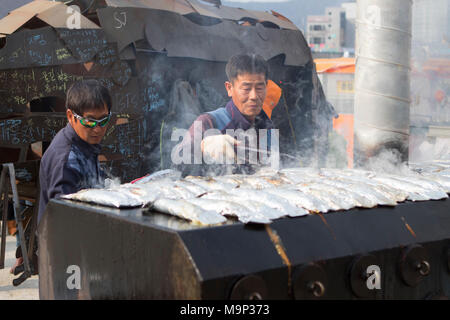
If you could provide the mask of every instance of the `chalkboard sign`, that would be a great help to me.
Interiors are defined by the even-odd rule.
[[[95,58],[96,63],[100,64],[102,66],[107,66],[119,60],[118,55],[117,48],[116,50],[116,45],[110,44],[108,44],[106,48],[102,51],[98,52]]]
[[[26,50],[28,59],[28,66],[46,66],[54,64],[54,47],[57,42],[55,33],[51,30],[45,28],[41,33],[31,32],[27,32],[25,39]]]
[[[140,91],[142,102],[142,112],[145,113],[150,113],[148,112],[156,113],[167,109],[168,102],[167,97],[168,85],[172,85],[166,80],[165,73],[169,67],[165,70],[161,70],[160,67],[156,68],[152,68],[151,66],[147,66],[141,70],[140,75]]]
[[[121,86],[125,86],[127,84],[131,77],[132,72],[130,67],[126,61],[122,61],[118,60],[113,65],[111,69],[111,76],[114,82],[119,85]]]
[[[22,146],[31,144],[38,141],[51,141],[58,131],[65,126],[67,122],[65,114],[58,114],[52,113],[52,117],[46,116],[37,116],[25,117],[2,120],[0,120],[0,145],[5,146]]]
[[[79,60],[84,62],[92,60],[96,54],[103,50],[107,47],[107,42],[103,30],[99,29],[65,29],[57,28],[57,33],[59,37],[74,57]]]
[[[125,157],[141,154],[144,142],[143,138],[146,127],[146,122],[141,119],[130,119],[127,124],[115,125],[108,128],[102,143],[102,152],[108,154],[119,154]]]
[[[7,36],[6,41],[6,46],[0,50],[0,70],[5,69],[46,66],[53,66],[63,64],[68,64],[77,63],[77,59],[74,58],[71,53],[62,41],[58,38],[54,29],[50,27],[45,27],[37,29],[20,31]]]
[[[17,32],[13,34],[6,37],[6,44],[0,51],[0,69],[6,69],[10,68],[19,67],[23,65],[27,62],[26,56],[25,39],[26,32]]]
[[[44,67],[42,68],[18,69],[12,70],[0,71],[0,85],[2,89],[0,95],[1,100],[0,105],[9,106],[11,111],[19,109],[15,108],[19,106],[25,107],[29,101],[42,97],[53,96],[58,96],[64,99],[68,87],[75,81],[83,79],[83,76],[75,76],[65,72],[59,67]]]

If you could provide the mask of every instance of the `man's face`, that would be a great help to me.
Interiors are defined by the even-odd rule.
[[[86,142],[90,144],[99,144],[103,138],[106,132],[108,126],[101,127],[98,123],[94,128],[90,128],[86,127],[81,123],[79,119],[75,118],[74,114],[69,108],[66,112],[67,117],[69,122],[79,137]],[[95,110],[87,111],[83,114],[78,116],[94,120],[99,120],[104,118],[108,116],[108,109],[105,104],[103,110]]]
[[[261,112],[266,93],[266,79],[264,74],[252,74],[247,73],[239,75],[231,82],[226,82],[225,84],[229,97],[231,97],[234,103],[239,110],[249,121],[253,122],[257,115]]]

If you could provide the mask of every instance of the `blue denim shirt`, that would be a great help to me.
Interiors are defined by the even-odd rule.
[[[38,217],[38,222],[40,221],[45,211],[47,205],[50,199],[57,198],[62,195],[76,192],[82,189],[88,188],[103,187],[104,180],[105,176],[99,165],[98,156],[101,149],[100,145],[93,145],[86,142],[80,138],[69,123],[65,127],[58,132],[45,152],[41,160],[39,176],[40,184],[40,197]]]

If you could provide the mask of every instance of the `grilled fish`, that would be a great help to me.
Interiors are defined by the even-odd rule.
[[[312,212],[320,212],[325,213],[332,209],[328,204],[324,202],[309,194],[306,194],[297,190],[290,189],[286,188],[274,188],[272,189],[266,189],[265,191],[285,199],[294,206],[305,209]]]
[[[204,225],[211,225],[220,224],[226,221],[226,218],[219,214],[213,211],[204,210],[198,206],[191,203],[185,200],[181,199],[176,200],[170,199],[161,198],[156,200],[153,204],[153,209],[160,212],[165,213],[186,219],[191,221],[194,223]]]
[[[140,184],[147,183],[151,181],[154,181],[162,179],[166,179],[177,180],[181,178],[181,172],[174,170],[170,169],[166,169],[149,174],[139,179],[135,180],[136,181],[131,183],[136,184]]]
[[[366,185],[362,186],[362,188],[355,184],[350,182],[346,182],[335,180],[325,180],[324,178],[323,183],[334,187],[338,189],[343,190],[347,193],[351,194],[360,205],[359,206],[366,208],[371,208],[375,207],[379,204],[381,205],[385,199],[383,195],[381,199],[376,195],[378,194],[371,191],[373,190],[368,189]],[[365,188],[367,190],[361,190]]]
[[[296,217],[305,215],[309,213],[309,212],[302,208],[299,208],[293,205],[283,198],[280,197],[273,194],[268,193],[263,190],[257,190],[237,188],[230,191],[230,195],[231,194],[244,198],[251,203],[254,199],[274,209],[278,210],[285,215],[292,217]]]
[[[441,175],[439,174],[424,173],[421,175],[428,179],[430,179],[436,182],[448,193],[450,193],[450,176]]]
[[[380,205],[384,205],[395,206],[399,202],[406,200],[408,194],[402,190],[395,189],[386,187],[385,185],[366,177],[362,176],[354,175],[355,176],[347,175],[341,175],[329,175],[328,178],[337,180],[346,183],[351,183],[356,185],[359,190],[363,190],[367,195],[371,196],[375,195],[378,200]]]
[[[315,182],[311,183],[303,184],[297,186],[301,189],[305,188],[309,189],[314,192],[319,198],[328,197],[330,198],[332,202],[336,203],[339,207],[339,209],[343,209],[347,210],[359,206],[359,207],[363,206],[362,203],[357,200],[358,197],[354,195],[354,193],[342,189],[337,187],[333,187],[324,183]]]
[[[125,192],[117,190],[101,189],[83,189],[76,193],[60,196],[64,199],[74,200],[92,203],[99,204],[107,206],[119,208],[132,207],[141,207],[144,203],[135,196],[129,192]]]
[[[185,200],[191,203],[207,210],[214,211],[222,215],[233,216],[237,217],[241,222],[246,223],[252,222],[255,223],[267,224],[271,222],[271,220],[265,217],[256,216],[252,215],[252,213],[247,207],[243,206],[238,203],[224,200],[213,199],[203,198],[194,198]]]
[[[174,183],[175,186],[183,188],[187,190],[191,193],[192,193],[194,197],[197,197],[203,194],[208,191],[206,189],[190,181],[184,180],[179,180]]]
[[[246,200],[241,197],[221,191],[216,191],[208,193],[201,197],[203,198],[217,200],[221,200],[230,201],[239,204],[247,209],[251,214],[251,216],[256,218],[260,221],[267,221],[263,223],[270,223],[272,219],[280,218],[283,214],[274,209],[267,206],[259,202],[254,200],[250,202]]]
[[[448,197],[446,193],[441,190],[435,190],[427,189],[406,180],[398,179],[385,176],[377,176],[372,179],[374,180],[383,183],[387,186],[400,190],[405,190],[408,194],[408,200],[415,201],[425,201],[430,199],[435,200],[442,199]]]

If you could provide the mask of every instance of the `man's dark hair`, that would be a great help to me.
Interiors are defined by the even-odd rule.
[[[69,109],[81,116],[83,116],[85,112],[92,110],[103,110],[105,103],[110,113],[112,104],[110,95],[108,89],[103,86],[100,82],[94,79],[90,79],[74,82],[70,87],[67,92],[66,105],[67,109]]]
[[[231,57],[226,66],[226,73],[229,81],[232,82],[240,75],[248,73],[249,74],[264,74],[266,80],[268,80],[269,74],[269,68],[268,64],[265,59],[261,56],[256,54],[239,54]]]

